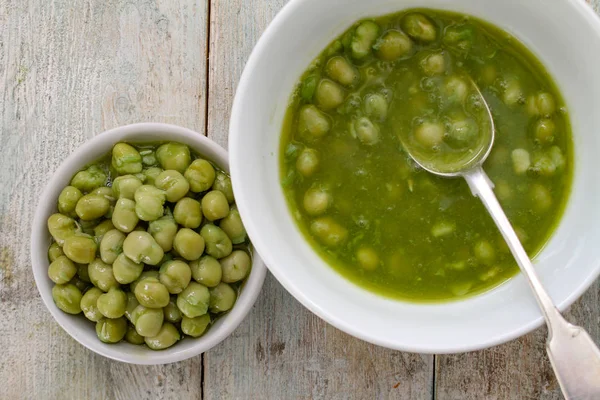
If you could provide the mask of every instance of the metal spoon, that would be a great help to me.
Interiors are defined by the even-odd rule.
[[[428,172],[445,177],[463,177],[467,182],[474,196],[478,197],[483,203],[499,229],[527,280],[533,292],[548,326],[548,336],[546,346],[549,358],[565,398],[575,400],[600,399],[600,351],[589,335],[583,328],[571,324],[564,319],[545,290],[528,256],[493,192],[493,184],[481,166],[490,153],[494,142],[494,122],[488,105],[476,84],[469,78],[472,91],[478,96],[487,120],[480,132],[485,136],[480,142],[479,148],[464,155],[460,159],[461,164],[452,163],[435,164],[435,158],[425,156],[401,137],[405,149],[415,162]]]

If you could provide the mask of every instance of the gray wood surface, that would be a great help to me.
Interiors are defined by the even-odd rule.
[[[539,330],[523,338],[489,350],[453,356],[426,356],[390,351],[353,338],[324,323],[301,306],[269,275],[254,310],[229,339],[205,354],[184,362],[156,367],[132,366],[103,359],[74,342],[53,320],[41,302],[30,273],[29,246],[30,223],[41,189],[62,158],[90,137],[115,126],[142,121],[170,122],[198,130],[226,147],[229,114],[237,82],[254,43],[286,0],[211,0],[153,0],[0,0],[0,145],[3,151],[0,172],[0,383],[0,399],[432,399],[557,399],[562,398],[544,353],[545,329]],[[582,325],[600,343],[600,287],[597,282],[572,308],[569,317]],[[600,0],[591,1],[597,12],[600,8]]]

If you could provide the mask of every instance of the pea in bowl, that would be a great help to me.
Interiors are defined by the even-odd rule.
[[[249,242],[237,210],[228,176],[229,165],[226,151],[202,135],[184,128],[166,124],[144,123],[120,127],[103,133],[88,141],[66,159],[51,178],[41,196],[32,226],[31,253],[34,277],[43,301],[61,327],[75,339],[91,350],[112,359],[137,364],[163,364],[183,360],[208,350],[226,338],[241,322],[255,303],[267,270]]]
[[[594,111],[594,97],[600,90],[594,67],[600,58],[588,46],[600,46],[600,21],[584,2],[561,0],[550,5],[543,1],[443,0],[413,1],[291,0],[262,35],[243,72],[232,110],[229,144],[233,185],[246,229],[273,274],[288,291],[313,312],[345,332],[388,348],[423,353],[448,353],[475,350],[503,343],[533,330],[543,322],[535,300],[490,219],[464,183],[428,176],[407,159],[403,146],[410,142],[424,150],[451,153],[477,141],[476,105],[469,93],[468,79],[475,80],[490,107],[497,128],[495,148],[484,168],[496,184],[496,191],[513,224],[522,228],[522,237],[545,287],[559,308],[565,309],[591,285],[600,272],[596,243],[600,237],[596,175],[600,119]]]

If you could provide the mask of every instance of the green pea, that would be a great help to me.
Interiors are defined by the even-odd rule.
[[[199,193],[208,190],[213,184],[215,180],[216,174],[214,167],[207,161],[202,159],[195,159],[183,174],[189,183],[190,189],[192,192]]]
[[[185,197],[180,200],[176,203],[173,213],[174,220],[179,224],[185,227],[194,229],[200,226],[202,219],[202,211],[200,202],[191,198]],[[228,209],[228,203],[224,195],[219,191],[214,191],[223,197],[225,204]]]
[[[122,248],[126,235],[118,230],[116,228],[105,233],[100,243],[99,250],[101,259],[104,263],[109,264],[113,264],[117,258],[122,252]]]
[[[232,205],[230,209],[229,214],[221,220],[219,225],[222,230],[226,233],[231,240],[233,244],[238,244],[246,242],[247,234],[245,228],[243,224],[238,210],[236,205]]]
[[[143,175],[145,176],[145,183],[149,185],[154,185],[157,176],[161,174],[164,170],[158,167],[152,167],[143,171]]]
[[[89,275],[88,269],[88,265],[86,264],[76,264],[77,268],[77,277],[83,281],[89,283],[91,282]]]
[[[91,287],[82,297],[80,303],[80,307],[84,314],[87,319],[93,322],[96,322],[103,318],[103,316],[99,310],[97,306],[97,302],[99,297],[104,294],[101,290],[95,287]]]
[[[215,180],[212,186],[212,189],[221,191],[225,195],[227,199],[230,204],[234,202],[234,197],[232,185],[230,178],[225,173],[221,171],[217,171],[216,175]]]
[[[320,161],[319,160],[319,156],[317,151],[313,149],[306,148],[301,151],[298,157],[296,163],[296,170],[305,177],[309,177],[313,175],[318,169]]]
[[[113,224],[116,228],[122,232],[129,233],[135,228],[139,221],[139,218],[136,212],[136,203],[132,200],[125,198],[120,198],[116,203],[111,219]]]
[[[220,283],[222,275],[222,268],[220,262],[215,258],[208,255],[204,255],[198,260],[190,262],[190,266],[193,279],[198,282],[208,287],[213,287]]]
[[[385,61],[394,61],[412,52],[413,44],[410,38],[402,32],[397,30],[389,30],[377,41],[373,47],[378,58]]]
[[[176,202],[185,196],[189,190],[189,183],[181,173],[175,170],[165,170],[158,175],[155,180],[155,187],[162,190],[165,192],[167,201],[172,202]]]
[[[139,335],[134,327],[130,326],[128,326],[127,331],[125,336],[125,340],[129,343],[136,345],[141,345],[145,343],[144,338],[143,336]]]
[[[77,215],[81,220],[88,221],[96,219],[101,217],[109,210],[110,206],[110,202],[106,198],[92,194],[88,194],[81,197],[77,203],[75,210]]]
[[[184,316],[191,318],[193,318],[207,313],[210,297],[209,289],[203,285],[195,282],[191,282],[182,292],[178,294],[176,302],[177,306]]]
[[[166,322],[168,323],[164,323],[159,332],[156,336],[152,337],[145,337],[145,342],[148,347],[153,350],[161,350],[170,347],[176,343],[180,338],[180,334],[176,327],[170,323]]]
[[[325,72],[330,78],[339,83],[345,86],[350,86],[356,83],[360,76],[354,66],[347,60],[342,56],[335,56],[329,59],[325,67]]]
[[[190,152],[188,146],[181,144],[172,142],[161,145],[156,151],[156,156],[163,169],[168,170],[175,170],[182,174],[183,174],[190,164],[191,160]]]
[[[95,227],[97,226],[100,220],[101,219],[83,220],[80,219],[78,222],[79,222],[79,226],[82,232],[88,235],[93,236]]]
[[[333,81],[326,79],[322,79],[318,85],[315,94],[315,104],[321,109],[326,111],[334,109],[340,106],[344,101],[346,94],[343,88]],[[314,121],[320,125],[326,122],[322,120]],[[329,120],[327,120],[327,132],[329,129]],[[299,129],[302,133],[301,126],[299,121]],[[302,118],[302,108],[300,113],[300,118]],[[325,126],[320,129],[324,130]],[[304,107],[310,107],[309,105]]]
[[[144,221],[153,221],[163,216],[164,210],[163,206],[166,200],[166,193],[162,190],[150,185],[143,185],[137,189],[134,196],[136,204],[135,209],[137,216]]]
[[[63,284],[67,283],[75,276],[77,272],[77,268],[73,262],[64,255],[59,257],[49,265],[48,271],[48,275],[50,279],[54,282],[58,284]]]
[[[109,201],[110,204],[114,203],[116,199],[113,194],[112,188],[110,187],[104,186],[100,186],[89,193],[91,194],[102,197]]]
[[[132,313],[132,322],[134,325],[138,334],[145,337],[157,335],[163,325],[164,317],[163,310],[159,308],[147,308],[142,305],[138,305]]]
[[[78,201],[83,195],[81,191],[77,188],[73,186],[66,186],[61,192],[58,198],[58,209],[60,213],[71,216],[75,216],[75,208]]]
[[[225,257],[232,253],[232,242],[225,232],[220,228],[212,224],[207,224],[202,227],[200,234],[203,237],[205,244],[206,253],[218,259]]]
[[[125,312],[124,315],[127,319],[133,323],[132,316],[135,309],[139,304],[139,303],[133,292],[126,292],[127,299]]]
[[[226,217],[229,213],[229,205],[226,196],[222,192],[217,190],[214,190],[207,193],[202,199],[201,207],[203,215],[210,221],[214,221]]]
[[[369,118],[365,117],[361,117],[354,121],[353,126],[354,131],[356,136],[360,141],[362,143],[366,145],[373,145],[379,142],[380,136],[380,132],[379,127],[372,122]]]
[[[133,282],[138,279],[143,271],[144,265],[141,263],[137,263],[133,261],[122,252],[115,260],[112,266],[113,270],[113,274],[116,280],[121,284],[128,284]]]
[[[533,116],[537,116],[548,117],[554,113],[556,109],[556,103],[553,97],[550,93],[542,92],[528,97],[526,101],[526,109],[529,114]]]
[[[210,316],[207,314],[197,317],[193,318],[183,317],[181,323],[181,329],[183,333],[189,336],[194,337],[198,337],[202,336],[210,324],[211,320]]]
[[[109,291],[112,288],[118,288],[120,284],[116,280],[113,274],[113,270],[111,266],[105,263],[100,259],[97,258],[91,262],[88,266],[88,272],[90,280],[94,285],[100,289],[105,292]]]
[[[222,269],[222,281],[226,283],[232,283],[240,281],[247,276],[251,266],[251,260],[249,255],[245,251],[239,250],[235,250],[228,256],[221,259],[220,262]]]
[[[233,306],[236,300],[237,295],[233,289],[227,284],[222,282],[215,287],[210,289],[210,299],[209,308],[212,313],[219,313],[229,311]]]
[[[143,280],[147,278],[155,278],[157,281],[159,277],[159,271],[155,270],[146,270],[148,271],[143,271],[139,278],[130,284],[130,291],[135,293],[135,289],[139,283]]]
[[[439,52],[430,54],[421,60],[420,66],[424,73],[431,76],[436,75],[440,75],[444,73],[446,69],[446,63],[444,53]]]
[[[513,167],[515,174],[520,175],[525,174],[528,170],[531,164],[530,155],[528,151],[524,149],[519,148],[512,151],[511,156]]]
[[[444,137],[444,141],[453,148],[466,148],[473,144],[473,143],[477,138],[479,134],[479,128],[477,122],[470,118],[451,120],[449,124],[449,129]]]
[[[329,118],[314,105],[303,105],[299,112],[298,121],[298,130],[299,134],[308,140],[314,140],[323,137],[331,128],[331,124]]]
[[[348,237],[348,230],[342,226],[332,218],[327,216],[315,219],[311,224],[310,229],[312,234],[325,245],[330,247],[334,247],[338,246],[346,241]]]
[[[324,214],[332,203],[333,201],[331,196],[328,191],[321,188],[309,188],[305,193],[303,200],[303,206],[308,215],[315,216]]]
[[[376,252],[372,248],[368,247],[360,247],[356,253],[356,257],[360,265],[363,269],[371,271],[376,269],[379,266],[380,262],[379,258]]]
[[[75,276],[68,282],[74,285],[83,293],[89,288],[91,287],[90,283],[82,280],[77,276]]]
[[[107,343],[117,343],[121,341],[125,335],[127,331],[127,322],[125,318],[121,317],[116,319],[103,318],[96,323],[96,332],[97,336],[102,342]]]
[[[300,94],[301,98],[307,102],[311,102],[315,92],[319,79],[319,77],[313,74],[305,78],[302,82],[300,90]]]
[[[462,104],[466,99],[469,92],[469,86],[465,80],[457,76],[451,76],[447,78],[443,89],[448,103],[455,103]]]
[[[371,21],[363,21],[356,29],[350,43],[350,46],[353,58],[359,60],[363,59],[371,54],[371,49],[380,33],[380,26]]]
[[[420,42],[431,42],[436,40],[437,36],[437,30],[433,22],[426,16],[420,13],[411,13],[404,16],[401,22],[402,29],[413,39]]]
[[[155,152],[151,149],[147,148],[149,149],[141,149],[139,152],[142,157],[142,162],[144,166],[154,166],[158,164],[158,160],[157,160]]]
[[[92,165],[86,169],[77,173],[72,179],[70,185],[78,189],[82,192],[90,192],[99,187],[104,185],[107,177],[104,171],[100,167],[96,165]]]
[[[82,297],[81,291],[74,285],[70,283],[65,284],[58,284],[54,286],[52,290],[52,294],[53,300],[57,307],[64,312],[70,314],[78,314],[82,311],[80,305]]]
[[[121,175],[138,173],[142,171],[142,159],[140,153],[131,145],[124,143],[118,143],[113,147],[112,154],[112,167]]]
[[[191,273],[190,266],[186,263],[180,260],[173,260],[167,262],[162,265],[159,271],[159,280],[167,289],[172,294],[177,294],[183,291],[184,288],[187,287],[191,279]]]
[[[387,101],[383,95],[376,93],[365,96],[364,103],[364,110],[366,115],[372,119],[382,122],[387,118],[388,105]]]
[[[169,301],[169,293],[167,289],[157,278],[147,277],[137,283],[134,290],[134,293],[139,303],[144,306],[150,308],[161,308],[166,306]]]
[[[531,199],[536,210],[543,213],[549,210],[553,202],[551,193],[548,188],[543,185],[535,183],[531,187]]]
[[[414,131],[414,137],[417,142],[422,146],[429,150],[434,148],[438,146],[443,142],[446,131],[443,124],[438,122],[434,122],[426,121],[417,126]]]
[[[135,192],[143,183],[139,178],[133,175],[123,175],[115,178],[112,185],[112,189],[113,193],[116,198],[124,198],[128,199],[133,200]]]
[[[164,252],[168,252],[171,251],[174,239],[176,234],[178,230],[178,226],[171,215],[166,215],[156,220],[151,222],[150,221],[148,228],[148,232],[152,235],[156,242],[160,245]]]
[[[543,118],[535,122],[534,127],[534,135],[535,139],[538,143],[545,144],[549,144],[553,143],[554,139],[555,129],[556,131],[556,125],[552,119],[547,118]]]
[[[496,258],[494,247],[490,243],[490,242],[486,240],[478,241],[474,247],[474,253],[476,258],[482,263],[486,265],[491,265],[495,262]]]
[[[125,312],[127,304],[127,297],[125,293],[121,290],[117,288],[111,288],[108,292],[103,294],[98,297],[97,302],[97,307],[100,312],[104,317],[111,318],[119,318],[123,316]]]
[[[76,222],[71,218],[67,216],[62,214],[57,213],[52,215],[48,218],[47,224],[48,230],[51,235],[56,243],[60,246],[64,246],[65,239],[71,236],[75,235],[78,230]]]
[[[64,254],[61,247],[55,242],[53,242],[50,246],[48,250],[48,257],[50,262],[54,261],[61,256],[65,255]]]
[[[189,261],[192,261],[198,259],[204,251],[205,247],[205,239],[199,234],[188,228],[182,228],[176,233],[173,243],[174,248],[180,256]]]
[[[84,264],[88,264],[94,260],[98,246],[92,236],[85,234],[76,234],[66,238],[63,245],[63,251],[68,258],[77,263]]]
[[[167,322],[176,323],[180,322],[182,318],[181,312],[176,304],[176,297],[171,296],[170,300],[168,305],[163,308],[164,318]]]
[[[127,236],[123,243],[123,252],[127,257],[136,263],[144,263],[150,265],[157,265],[162,259],[164,255],[164,252],[162,248],[147,231],[133,231]]]
[[[522,103],[523,95],[523,91],[520,84],[518,80],[513,78],[506,79],[504,90],[502,97],[503,102],[508,106],[516,106]]]
[[[105,220],[99,223],[93,230],[96,242],[100,244],[105,234],[110,231],[115,229],[114,225],[113,225],[111,220],[109,219],[110,220]]]

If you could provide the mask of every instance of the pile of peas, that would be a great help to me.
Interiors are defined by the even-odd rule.
[[[98,338],[104,343],[116,343],[123,340],[136,345],[146,344],[150,349],[159,350],[170,347],[184,336],[201,337],[215,318],[233,307],[239,289],[251,267],[250,245],[234,200],[230,178],[208,161],[194,155],[186,145],[172,142],[159,145],[135,146],[119,142],[105,159],[78,172],[60,194],[58,200],[58,212],[48,217],[47,226],[53,240],[48,252],[50,263],[47,276],[56,284],[52,290],[53,299],[58,308],[69,314],[81,314],[95,323]]]

